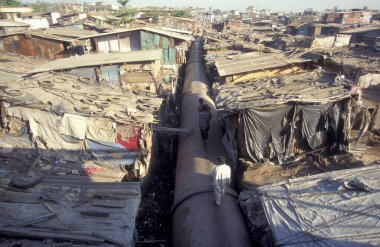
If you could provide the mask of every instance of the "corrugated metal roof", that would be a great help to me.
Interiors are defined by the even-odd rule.
[[[109,19],[103,16],[98,15],[94,15],[88,14],[88,16],[99,20],[104,21],[108,20]]]
[[[21,22],[12,21],[8,20],[4,20],[6,21],[0,21],[0,26],[3,27],[27,27],[31,25]]]
[[[291,57],[287,56],[284,54],[262,55],[264,54],[259,55],[258,53],[246,53],[246,54],[234,56],[229,58],[225,58],[217,59],[215,64],[218,70],[219,76],[225,76],[247,72],[251,72],[266,69],[285,66],[285,65],[305,62],[311,59],[301,57],[300,59],[296,54]]]
[[[9,33],[0,35],[0,37],[4,37],[18,35],[29,35],[37,37],[45,38],[46,39],[55,40],[72,43],[77,42],[77,40],[75,39],[63,37],[55,35],[49,34],[44,33],[42,30],[27,30],[29,31],[17,32]]]
[[[90,35],[97,34],[97,32],[95,31],[83,30],[79,30],[72,28],[62,27],[59,27],[55,28],[51,28],[44,30],[38,29],[11,33],[0,35],[0,37],[7,36],[26,34],[30,35],[49,39],[62,41],[67,42],[75,42],[77,38],[78,38]],[[25,24],[25,26],[30,26],[27,24]]]
[[[181,30],[177,29],[171,28],[162,27],[163,30],[177,33],[181,33],[190,35],[193,33],[190,31]]]
[[[43,33],[35,33],[31,32],[33,33],[28,33],[32,36],[34,36],[43,38],[52,40],[56,40],[66,42],[73,43],[77,41],[75,39],[63,37],[55,35]]]
[[[380,25],[378,26],[374,26],[360,27],[356,28],[343,31],[342,31],[339,33],[346,34],[350,34],[361,33],[365,32],[372,31],[380,30]]]
[[[127,29],[123,29],[115,31],[105,33],[101,33],[79,38],[77,39],[86,39],[96,37],[105,36],[114,34],[125,33],[135,31],[140,31],[138,30],[156,33],[182,40],[187,41],[191,41],[192,39],[192,37],[186,35],[182,35],[177,33],[166,31],[160,29],[149,27],[140,27],[142,28]]]
[[[192,38],[190,36],[178,34],[178,33],[171,32],[159,29],[150,27],[144,27],[140,29],[154,33],[158,33],[167,36],[183,40],[187,41],[191,41]]]
[[[57,27],[55,28],[50,28],[45,30],[44,33],[44,34],[61,36],[61,37],[80,38],[85,37],[91,35],[95,35],[99,33],[95,31],[85,30],[80,30],[72,28],[66,27]]]
[[[191,22],[196,22],[199,20],[187,18],[182,17],[168,16],[167,17],[169,18],[181,20]]]
[[[162,51],[161,49],[156,49],[154,50],[148,50],[125,52],[120,53],[102,54],[92,54],[75,57],[64,58],[52,61],[31,71],[30,74],[32,74],[49,71],[63,70],[68,69],[101,65],[108,64],[117,64],[137,62],[150,61],[160,60]]]

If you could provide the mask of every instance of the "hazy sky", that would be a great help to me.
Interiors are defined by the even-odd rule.
[[[343,9],[360,8],[366,6],[372,9],[380,9],[380,0],[131,0],[129,4],[143,6],[167,6],[180,7],[184,6],[201,7],[211,7],[214,9],[230,10],[234,9],[243,10],[250,5],[268,9],[290,11],[295,11],[297,12],[302,11],[307,8],[312,8],[315,10],[324,10],[328,8],[331,9],[335,6]],[[90,2],[95,1],[104,1],[113,4],[117,4],[117,0],[69,0],[69,2],[81,2],[86,1]],[[35,2],[35,0],[21,0],[24,2]],[[55,0],[44,0],[48,2]]]
[[[307,8],[312,8],[316,10],[324,10],[327,8],[332,8],[336,6],[347,9],[354,8],[361,8],[364,6],[374,9],[380,9],[380,0],[131,0],[130,4],[142,6],[182,6],[205,7],[211,7],[215,9],[229,10],[234,9],[245,10],[246,7],[250,5],[256,6],[260,8],[268,8],[276,10],[295,11],[301,11]],[[111,3],[116,3],[116,0],[105,0]]]

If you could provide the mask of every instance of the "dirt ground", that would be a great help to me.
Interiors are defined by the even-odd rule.
[[[249,165],[242,178],[242,187],[257,187],[274,183],[293,178],[312,175],[332,171],[359,167],[372,164],[380,159],[380,137],[372,134],[371,132],[367,132],[359,143],[354,149],[353,144],[350,144],[352,153],[349,153],[337,155],[329,155],[325,152],[317,153],[304,156],[298,160],[285,165],[278,166],[272,165]],[[355,138],[353,137],[349,142],[353,142]]]
[[[243,186],[251,186],[256,187],[270,184],[294,178],[313,175],[326,172],[357,167],[362,166],[362,162],[355,160],[351,154],[346,154],[342,155],[338,155],[322,158],[322,155],[312,155],[306,156],[299,161],[297,163],[279,166],[271,165],[260,165],[251,167],[244,173],[243,182]],[[319,159],[324,159],[321,163]]]

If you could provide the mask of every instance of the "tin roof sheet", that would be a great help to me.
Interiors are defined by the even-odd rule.
[[[138,62],[160,60],[162,52],[161,49],[156,49],[154,50],[146,50],[126,52],[119,53],[101,54],[92,54],[75,57],[64,58],[52,61],[42,66],[38,67],[30,72],[32,74],[49,71],[63,70],[68,69],[108,64],[118,64],[125,63]]]

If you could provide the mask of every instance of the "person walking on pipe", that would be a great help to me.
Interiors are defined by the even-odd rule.
[[[218,159],[220,163],[220,164],[215,167],[211,174],[213,178],[213,183],[215,196],[216,204],[217,206],[221,206],[221,199],[225,192],[226,187],[230,185],[231,179],[231,171],[230,167],[226,164],[225,159],[223,156],[219,156]]]
[[[202,140],[205,142],[208,138],[208,132],[210,128],[210,123],[212,116],[211,112],[211,108],[206,104],[204,102],[202,98],[200,98],[199,101],[198,112],[199,110],[199,123]]]

